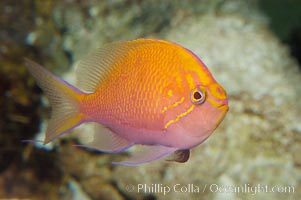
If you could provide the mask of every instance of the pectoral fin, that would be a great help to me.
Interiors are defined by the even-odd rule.
[[[143,150],[133,154],[129,159],[121,162],[113,162],[113,164],[121,165],[134,166],[150,162],[157,160],[163,157],[167,156],[171,154],[177,150],[177,148],[171,147],[162,146],[158,145],[142,145],[143,149]]]
[[[103,126],[103,125],[96,123],[94,125],[94,137],[92,141],[80,145],[76,145],[76,146],[81,147],[93,149],[103,152],[108,153],[117,153],[123,151],[128,148],[132,146],[134,143],[130,142],[124,138],[118,135],[112,131],[108,128]]]

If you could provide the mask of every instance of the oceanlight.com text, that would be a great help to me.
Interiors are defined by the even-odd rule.
[[[254,185],[248,184],[244,184],[240,186],[227,186],[215,184],[210,184],[209,187],[209,191],[215,193],[248,193],[252,195],[256,195],[258,193],[293,193],[296,191],[295,190],[294,186],[285,186],[279,185],[271,186],[260,184]]]

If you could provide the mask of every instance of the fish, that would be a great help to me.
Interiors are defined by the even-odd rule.
[[[94,149],[106,153],[120,153],[134,146],[139,146],[139,151],[133,152],[130,158],[112,164],[134,166],[154,161],[163,158],[168,158],[168,161],[185,162],[190,158],[190,150],[205,141],[221,123],[229,109],[226,91],[215,79],[204,63],[193,52],[178,44],[160,39],[150,39],[142,38],[133,40],[112,42],[91,52],[77,63],[76,71],[77,83],[76,87],[63,80],[32,60],[25,58],[25,66],[34,78],[39,86],[45,93],[52,109],[50,118],[43,143],[46,144],[69,132],[80,125],[86,123],[94,123],[94,137],[92,141],[79,144],[79,147]]]

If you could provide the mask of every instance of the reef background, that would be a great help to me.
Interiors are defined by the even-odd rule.
[[[186,1],[174,0],[159,1],[151,0],[142,1],[138,0],[131,1],[63,0],[46,1],[34,0],[1,0],[0,5],[0,114],[0,198],[59,199],[250,199],[301,199],[301,116],[301,74],[300,70],[301,16],[301,3],[296,0],[283,1],[263,0],[244,1],[240,0],[190,0]],[[222,124],[208,140],[192,151],[191,159],[185,164],[170,163],[162,160],[137,167],[111,166],[111,161],[120,159],[128,154],[108,155],[75,148],[71,145],[86,139],[82,132],[91,132],[88,127],[81,128],[46,147],[20,142],[25,139],[33,139],[38,132],[43,132],[50,110],[40,90],[24,67],[23,57],[29,57],[69,81],[74,82],[73,70],[75,62],[92,50],[110,41],[135,39],[139,37],[154,37],[174,41],[192,50],[204,61],[220,83],[225,86],[229,96],[230,110]],[[172,187],[176,184],[186,185],[193,184],[202,188],[206,185],[240,186],[244,185],[293,186],[295,191],[288,193],[282,192],[274,193],[260,192],[255,195],[251,193],[213,192],[208,189],[200,192],[170,192],[169,194],[137,192],[137,184],[160,184]]]

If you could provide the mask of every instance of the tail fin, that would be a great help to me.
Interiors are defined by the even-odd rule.
[[[83,92],[56,76],[38,64],[30,60],[25,58],[26,67],[32,75],[36,80],[38,84],[46,94],[48,98],[52,108],[52,113],[51,118],[48,124],[48,127],[46,131],[46,136],[44,142],[45,145],[54,139],[67,132],[79,125],[83,122],[83,114],[79,112],[79,106],[84,94]]]

